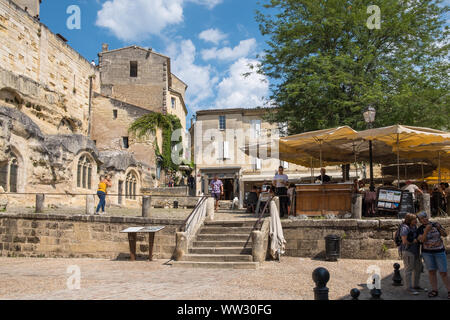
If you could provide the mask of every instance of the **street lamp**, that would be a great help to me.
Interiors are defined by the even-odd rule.
[[[369,129],[372,129],[376,114],[376,110],[374,107],[370,106],[363,112],[364,119],[367,124]],[[375,188],[373,178],[373,167],[372,146],[372,140],[369,140],[369,148],[370,168],[370,191],[375,191]]]

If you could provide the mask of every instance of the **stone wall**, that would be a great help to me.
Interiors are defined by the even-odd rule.
[[[99,63],[101,76],[102,94],[104,94],[131,104],[137,105],[151,111],[162,112],[166,104],[166,96],[168,87],[167,66],[169,62],[169,58],[146,49],[135,46],[109,51],[99,53]],[[130,61],[137,61],[137,77],[130,77]]]
[[[155,234],[154,257],[161,259],[170,259],[175,249],[175,235],[184,221],[144,218],[110,217],[79,215],[75,216],[38,214],[0,214],[0,256],[37,257],[61,257],[65,258],[74,257],[105,258],[111,259],[129,257],[129,246],[127,234],[119,231],[132,226],[165,226],[166,228]],[[138,234],[137,251],[138,256],[148,258],[148,234]]]
[[[88,61],[45,26],[10,0],[0,0],[0,64],[0,90],[9,90],[18,96],[17,107],[22,107],[23,111],[37,123],[44,134],[52,134],[63,133],[57,129],[66,130],[67,124],[72,132],[86,134],[88,129],[90,78],[93,78],[93,91],[100,91],[98,71]]]
[[[298,257],[316,257],[320,258],[324,257],[325,249],[325,235],[334,234],[341,236],[341,257],[355,259],[398,259],[398,251],[393,239],[396,231],[401,220],[392,219],[368,220],[356,220],[352,219],[344,220],[320,220],[308,219],[310,220],[282,221],[283,230],[286,241],[286,255]],[[442,224],[450,234],[450,218],[441,218],[439,219],[431,219]],[[450,235],[445,239],[447,248],[450,248]]]

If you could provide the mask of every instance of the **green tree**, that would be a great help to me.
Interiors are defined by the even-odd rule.
[[[443,5],[441,0],[317,0],[266,0],[256,14],[261,33],[270,39],[258,71],[273,79],[271,99],[279,106],[279,110],[268,115],[270,121],[289,121],[289,132],[295,133],[344,125],[348,125],[355,129],[365,129],[362,112],[369,104],[377,108],[376,126],[402,124],[433,127],[439,129],[448,129],[450,125],[448,39],[449,29],[445,24],[444,15],[450,7]],[[366,22],[372,13],[367,13],[367,7],[373,4],[379,5],[381,15],[381,29],[369,29]]]
[[[162,129],[162,138],[163,142],[162,147],[162,153],[159,152],[159,147],[155,137],[155,154],[162,157],[162,168],[167,170],[178,171],[178,165],[172,162],[172,150],[175,145],[181,142],[182,138],[180,137],[178,141],[172,141],[172,134],[174,131],[182,128],[180,120],[176,115],[168,114],[165,115],[160,113],[149,113],[139,118],[132,123],[129,129],[129,131],[135,134],[138,138],[142,138],[149,133],[156,134],[157,127]]]

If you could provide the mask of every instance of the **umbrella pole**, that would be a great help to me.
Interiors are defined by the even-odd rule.
[[[399,187],[400,182],[399,184],[400,173],[399,158],[399,134],[397,134],[397,185],[398,189]]]
[[[353,142],[352,146],[353,148],[354,158],[355,162],[354,160],[355,166],[355,178],[358,179],[358,174],[357,159],[355,148],[355,143]]]
[[[320,141],[320,166],[321,170],[320,168],[321,172],[321,183],[323,184],[324,175],[323,173],[322,166],[323,168],[322,163],[322,141]]]
[[[422,177],[422,181],[424,181],[424,172],[423,163],[421,163],[421,169]]]
[[[442,183],[441,182],[441,164],[440,153],[442,152],[438,151],[438,184]]]
[[[311,156],[311,183],[314,183],[314,172],[313,163],[313,159]]]

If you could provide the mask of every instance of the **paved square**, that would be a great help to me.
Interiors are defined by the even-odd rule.
[[[314,284],[311,278],[312,271],[319,266],[327,268],[332,276],[328,285],[330,289],[330,299],[349,299],[349,290],[358,287],[361,291],[361,300],[371,298],[365,284],[369,275],[366,271],[370,265],[380,266],[382,280],[382,299],[429,299],[424,292],[415,297],[405,293],[404,287],[392,287],[392,264],[399,261],[387,260],[381,261],[359,260],[341,260],[337,262],[327,262],[303,258],[283,257],[281,262],[266,262],[257,270],[190,269],[172,268],[165,259],[153,262],[141,261],[136,262],[89,259],[0,258],[0,299],[94,299],[98,300],[119,299],[143,299],[147,300],[160,299],[210,299],[229,300],[233,299],[264,300],[280,299],[297,300],[313,299],[313,290]],[[73,265],[79,266],[81,273],[81,290],[68,290],[67,281],[71,274],[67,273],[67,268]],[[441,281],[439,281],[440,290],[438,299],[446,299],[447,293]],[[427,276],[423,273],[421,286],[429,288]]]

